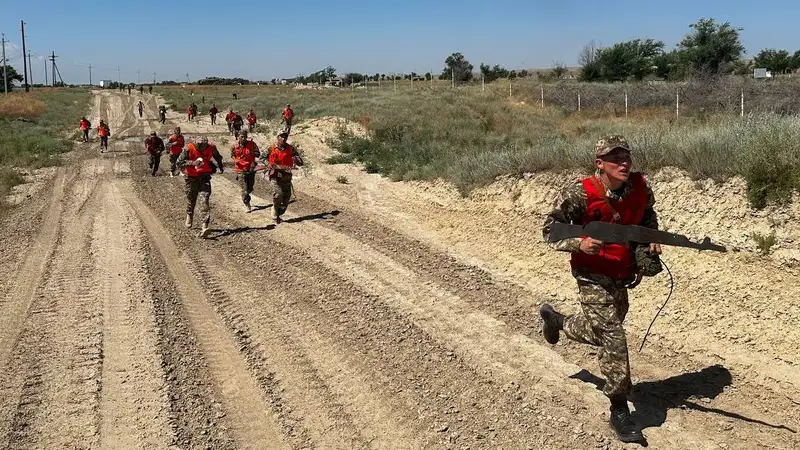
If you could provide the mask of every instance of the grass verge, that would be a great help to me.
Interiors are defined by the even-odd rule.
[[[192,98],[205,98],[208,108],[213,101],[223,111],[229,107],[245,112],[252,107],[260,117],[277,123],[283,105],[291,103],[299,121],[324,116],[337,116],[361,123],[369,129],[369,138],[341,131],[331,142],[340,155],[329,158],[328,163],[362,162],[368,172],[380,173],[394,180],[430,180],[440,178],[451,181],[463,194],[491,182],[499,175],[520,175],[527,172],[574,170],[592,171],[592,144],[604,134],[624,134],[634,146],[636,168],[647,173],[669,166],[685,170],[695,179],[711,178],[720,181],[739,175],[747,181],[749,202],[756,208],[786,203],[800,184],[800,119],[774,111],[752,110],[743,117],[725,109],[709,113],[701,102],[697,108],[686,108],[677,119],[673,107],[658,106],[656,102],[629,109],[627,117],[616,107],[599,107],[579,112],[560,106],[541,106],[535,99],[540,89],[519,92],[514,98],[498,91],[496,86],[484,90],[479,87],[402,89],[311,90],[276,86],[199,87],[169,88],[162,93],[181,107]],[[585,85],[583,89],[600,89],[594,85]],[[231,100],[235,90],[239,100]]]
[[[67,138],[70,128],[76,128],[80,117],[84,114],[91,95],[90,90],[80,89],[51,89],[47,88],[33,91],[28,93],[16,92],[0,97],[0,199],[4,198],[15,185],[22,183],[24,179],[11,167],[22,167],[33,169],[60,164],[60,155],[72,149],[73,142]]]

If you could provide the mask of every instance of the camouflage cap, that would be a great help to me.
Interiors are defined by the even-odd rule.
[[[598,140],[595,145],[595,154],[597,158],[605,155],[618,148],[621,148],[629,152],[631,151],[631,147],[626,139],[620,135],[615,135],[611,136],[605,136]]]

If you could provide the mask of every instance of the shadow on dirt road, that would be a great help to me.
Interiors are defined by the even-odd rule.
[[[728,369],[720,365],[713,365],[696,372],[686,373],[662,380],[644,382],[636,384],[630,397],[635,409],[632,415],[636,421],[644,429],[652,427],[659,427],[666,422],[668,410],[675,408],[689,409],[702,412],[718,414],[732,419],[744,421],[776,429],[782,429],[795,433],[797,431],[784,425],[777,425],[750,418],[737,413],[704,406],[689,399],[698,399],[702,402],[712,399],[725,392],[726,388],[732,385],[732,375]],[[569,377],[593,384],[601,391],[606,381],[584,369]]]

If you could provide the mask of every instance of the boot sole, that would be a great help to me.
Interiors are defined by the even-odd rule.
[[[559,330],[550,327],[548,324],[552,320],[552,316],[555,315],[555,311],[550,305],[546,304],[540,308],[540,315],[543,321],[542,328],[542,333],[545,339],[549,344],[553,345],[557,344],[560,338]]]
[[[639,433],[636,435],[622,435],[616,431],[612,425],[609,426],[614,432],[617,437],[621,442],[628,443],[636,443],[644,441],[644,437],[643,434]]]

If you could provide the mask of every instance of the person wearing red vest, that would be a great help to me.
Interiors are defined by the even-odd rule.
[[[211,120],[211,124],[214,125],[216,124],[216,117],[219,111],[215,105],[216,104],[212,104],[212,106],[209,111],[210,116]]]
[[[292,122],[294,115],[293,111],[290,106],[290,104],[286,104],[285,108],[282,113],[282,118],[281,123],[285,124],[284,131],[288,134],[291,132]]]
[[[152,169],[152,176],[156,176],[160,162],[161,157],[165,147],[163,140],[157,136],[157,131],[152,131],[145,141],[146,149],[149,156],[149,162],[148,166]]]
[[[541,306],[542,332],[548,344],[557,344],[561,330],[571,340],[599,347],[598,358],[601,371],[606,379],[603,391],[610,399],[610,424],[622,442],[638,442],[644,439],[641,429],[631,418],[627,403],[627,396],[632,389],[626,334],[623,325],[628,309],[628,287],[637,280],[636,263],[633,250],[626,245],[605,243],[589,237],[565,239],[551,244],[554,249],[571,253],[570,266],[579,288],[581,313],[565,316],[546,303]],[[657,215],[653,207],[655,202],[652,190],[642,174],[632,171],[631,147],[623,136],[611,136],[600,139],[595,146],[596,173],[569,187],[562,195],[546,218],[543,231],[544,237],[548,240],[550,226],[556,222],[582,225],[594,221],[614,222],[625,225],[637,225],[658,229]],[[649,244],[650,253],[661,254],[660,244]]]
[[[110,129],[106,123],[101,119],[99,125],[97,128],[97,132],[100,137],[101,141],[101,154],[104,150],[102,149],[108,149],[108,138],[110,137],[111,133]]]
[[[234,160],[234,170],[237,174],[236,178],[240,185],[241,197],[243,202],[249,212],[253,211],[250,204],[251,197],[250,195],[254,189],[257,160],[260,156],[260,150],[255,142],[247,138],[248,132],[244,129],[240,135],[237,143],[231,149],[231,156]]]
[[[282,222],[281,216],[285,213],[292,195],[292,169],[296,166],[302,166],[304,163],[302,157],[294,147],[285,141],[288,137],[288,133],[284,131],[280,131],[277,136],[277,141],[269,149],[267,156],[269,170],[267,175],[273,192],[273,219],[277,225]]]
[[[177,161],[184,148],[185,143],[185,139],[181,132],[180,127],[176,127],[172,136],[168,140],[168,148],[170,155],[170,177],[176,176],[177,165]]]
[[[228,126],[229,133],[233,134],[233,122],[236,117],[237,114],[231,109],[230,108],[228,113],[227,113],[225,118]]]
[[[91,123],[85,118],[87,117],[82,117],[81,121],[80,122],[80,128],[82,132],[83,136],[83,142],[89,142],[89,139],[88,134],[91,127]]]
[[[253,110],[251,108],[247,116],[248,126],[248,130],[252,132],[256,124],[257,119],[255,114]]]
[[[193,143],[189,143],[179,156],[177,164],[180,169],[185,170],[185,190],[187,198],[187,204],[185,226],[190,229],[192,227],[195,208],[199,197],[200,203],[200,211],[203,221],[200,237],[206,238],[209,234],[211,182],[211,175],[217,171],[222,174],[224,170],[222,158],[215,145],[209,142],[207,137],[198,137]]]

